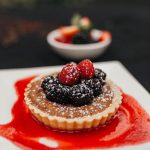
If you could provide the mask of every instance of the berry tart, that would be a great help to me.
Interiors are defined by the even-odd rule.
[[[90,60],[86,59],[77,64],[73,63],[68,64],[62,68],[61,72],[56,72],[46,75],[40,76],[32,80],[27,86],[25,93],[25,102],[27,107],[30,111],[34,118],[35,118],[40,122],[49,127],[62,130],[74,130],[85,129],[100,126],[98,125],[104,124],[115,114],[121,103],[122,99],[122,94],[119,88],[111,81],[106,78],[106,74],[100,69],[94,67],[93,63]]]

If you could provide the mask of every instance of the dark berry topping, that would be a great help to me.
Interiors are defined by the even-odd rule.
[[[74,35],[72,39],[72,43],[75,44],[86,44],[90,43],[89,39],[87,35],[82,33],[77,33],[79,34]]]
[[[64,86],[60,84],[57,77],[49,76],[42,82],[41,88],[42,87],[47,99],[51,101],[54,101],[60,103],[66,103],[68,100],[69,88],[68,86]]]
[[[100,80],[95,78],[91,78],[93,79],[86,80],[84,79],[80,82],[86,85],[92,89],[93,91],[93,95],[96,96],[100,95],[102,92],[102,85]]]
[[[80,71],[77,66],[76,64],[72,63],[71,64],[67,64],[62,70],[59,74],[59,79],[60,83],[64,84],[65,85],[71,86],[77,83],[80,76]]]
[[[46,98],[52,101],[59,103],[64,104],[68,103],[68,97],[69,91],[69,87],[60,85],[61,84],[56,85],[58,84],[52,84],[50,85],[48,90],[45,90]]]
[[[106,81],[105,82],[106,78],[106,73],[104,72],[100,69],[95,69],[95,78],[97,78],[101,80],[101,84],[104,85]]]
[[[46,78],[42,83],[41,87],[46,90],[49,86],[49,85],[54,84],[59,84],[59,81],[57,77],[51,76],[50,76],[46,77]]]
[[[82,78],[89,79],[93,77],[95,73],[94,67],[92,62],[90,60],[86,59],[82,61],[78,64],[78,68],[80,69],[81,75]]]
[[[92,101],[93,97],[93,90],[89,88],[89,87],[84,84],[80,84],[76,85],[73,85],[75,86],[71,87],[69,96],[70,98],[70,103],[76,106],[80,106],[88,104]]]
[[[88,104],[92,102],[93,98],[101,94],[102,92],[102,88],[104,85],[106,81],[106,73],[105,73],[100,69],[94,69],[93,63],[90,60],[86,59],[82,61],[77,65],[75,63],[67,64],[58,75],[59,76],[47,76],[42,83],[41,86],[48,100],[63,104],[67,104],[75,106],[80,106]]]

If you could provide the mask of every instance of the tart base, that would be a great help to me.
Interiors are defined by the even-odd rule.
[[[108,114],[108,116],[104,116],[99,119],[94,119],[90,121],[85,120],[82,122],[81,123],[76,121],[72,122],[63,121],[55,120],[51,120],[46,117],[43,117],[39,114],[34,112],[34,110],[30,110],[31,113],[35,119],[36,120],[43,124],[47,127],[48,127],[58,130],[58,129],[64,131],[64,130],[67,131],[72,131],[77,130],[88,129],[97,127],[101,125],[103,125],[111,119],[115,114],[117,110],[117,107],[116,110],[112,113]]]
[[[55,129],[72,131],[75,130],[87,129],[99,126],[104,124],[112,118],[118,109],[122,101],[122,94],[120,90],[112,81],[108,80],[107,81],[107,85],[108,83],[110,87],[114,94],[112,101],[112,102],[108,108],[107,108],[103,111],[99,113],[89,116],[80,117],[76,118],[67,118],[56,116],[51,116],[45,112],[42,111],[30,103],[31,102],[27,95],[28,95],[30,88],[30,83],[28,84],[26,89],[25,90],[25,102],[32,115],[40,122],[47,126]],[[40,79],[38,78],[35,79],[30,82],[35,82],[33,81]]]

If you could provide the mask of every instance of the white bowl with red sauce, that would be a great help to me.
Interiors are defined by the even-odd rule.
[[[76,44],[61,42],[56,39],[61,36],[61,34],[58,29],[51,31],[47,36],[47,40],[48,44],[52,47],[55,52],[64,57],[68,59],[77,60],[83,59],[86,58],[97,58],[95,57],[99,56],[104,53],[110,44],[112,40],[112,38],[110,32],[106,31],[99,30],[97,29],[93,29],[95,30],[91,31],[94,38],[95,37],[96,37],[98,33],[99,33],[102,39],[99,41],[95,43],[81,44]]]

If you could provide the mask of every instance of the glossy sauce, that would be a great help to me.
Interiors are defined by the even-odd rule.
[[[150,117],[137,102],[133,97],[123,94],[123,101],[117,113],[113,119],[104,126],[94,129],[87,131],[82,131],[74,133],[68,133],[51,130],[53,129],[48,129],[34,120],[26,107],[24,103],[24,90],[26,86],[30,81],[34,77],[30,77],[23,80],[17,81],[15,85],[16,91],[18,98],[12,109],[13,118],[10,123],[4,125],[0,125],[0,135],[8,139],[13,142],[20,147],[25,149],[29,148],[43,150],[52,149],[47,146],[38,142],[39,139],[44,137],[57,143],[56,148],[67,148],[71,149],[76,148],[97,148],[95,147],[104,148],[126,145],[138,144],[150,141]]]

